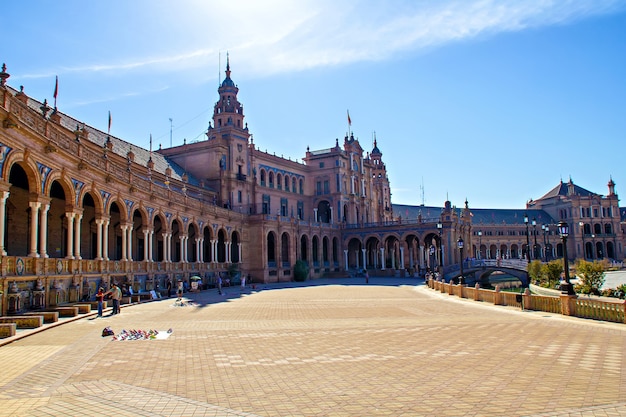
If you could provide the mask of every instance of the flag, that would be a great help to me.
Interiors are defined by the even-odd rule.
[[[54,98],[54,104],[55,110],[57,106],[57,102],[58,88],[58,76],[56,76],[55,87],[53,96]]]
[[[347,115],[348,123],[351,127],[351,119],[349,114],[349,110],[347,110]]]
[[[112,119],[111,118],[111,113],[109,110],[108,117],[108,133],[110,133]]]

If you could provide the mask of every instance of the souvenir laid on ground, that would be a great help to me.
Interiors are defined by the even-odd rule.
[[[118,334],[113,336],[113,340],[119,341],[142,340],[163,340],[168,338],[172,334],[173,330],[171,328],[166,331],[150,330],[123,330]]]
[[[191,301],[180,299],[181,300],[177,300],[171,305],[174,307],[183,307],[196,306],[197,304]]]

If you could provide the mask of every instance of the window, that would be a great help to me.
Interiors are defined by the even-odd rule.
[[[304,206],[303,202],[302,201],[298,201],[297,204],[297,215],[298,219],[303,220]]]
[[[325,166],[324,162],[320,162],[319,164],[319,168],[324,168]]]
[[[239,204],[240,203],[242,202],[242,193],[239,189],[238,194],[237,200]]]
[[[281,198],[281,207],[280,212],[281,216],[288,216],[288,200],[285,198]]]
[[[269,214],[270,212],[271,207],[270,204],[270,196],[268,195],[263,195],[262,200],[262,213],[265,214]]]
[[[329,182],[328,180],[324,180],[324,194],[328,194],[330,193],[330,189]]]
[[[274,188],[274,176],[273,172],[269,172],[269,186],[270,188]]]
[[[320,181],[316,181],[316,193],[317,195],[321,195],[322,193],[322,182]]]

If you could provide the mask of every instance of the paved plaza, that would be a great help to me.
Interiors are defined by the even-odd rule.
[[[598,322],[469,301],[436,292],[415,279],[371,278],[368,285],[361,278],[260,285],[255,289],[226,288],[225,296],[211,290],[184,296],[188,302],[180,306],[174,298],[124,307],[120,315],[96,318],[95,313],[22,337],[0,346],[0,416],[446,416],[626,416],[626,325]],[[100,334],[107,325],[118,334],[123,330],[158,330],[162,336],[170,328],[173,332],[163,340],[116,341]]]

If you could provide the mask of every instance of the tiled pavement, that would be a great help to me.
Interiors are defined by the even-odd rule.
[[[17,416],[485,416],[626,416],[626,325],[602,323],[461,300],[429,289],[414,280],[371,278],[367,286],[362,279],[312,281],[305,285],[289,284],[262,285],[256,289],[227,288],[224,297],[212,290],[185,297],[196,305],[176,306],[174,298],[122,308],[122,314],[98,319],[92,315],[24,337],[0,347],[0,415]],[[174,330],[167,340],[115,341],[100,334],[106,325],[117,333],[124,329]]]

